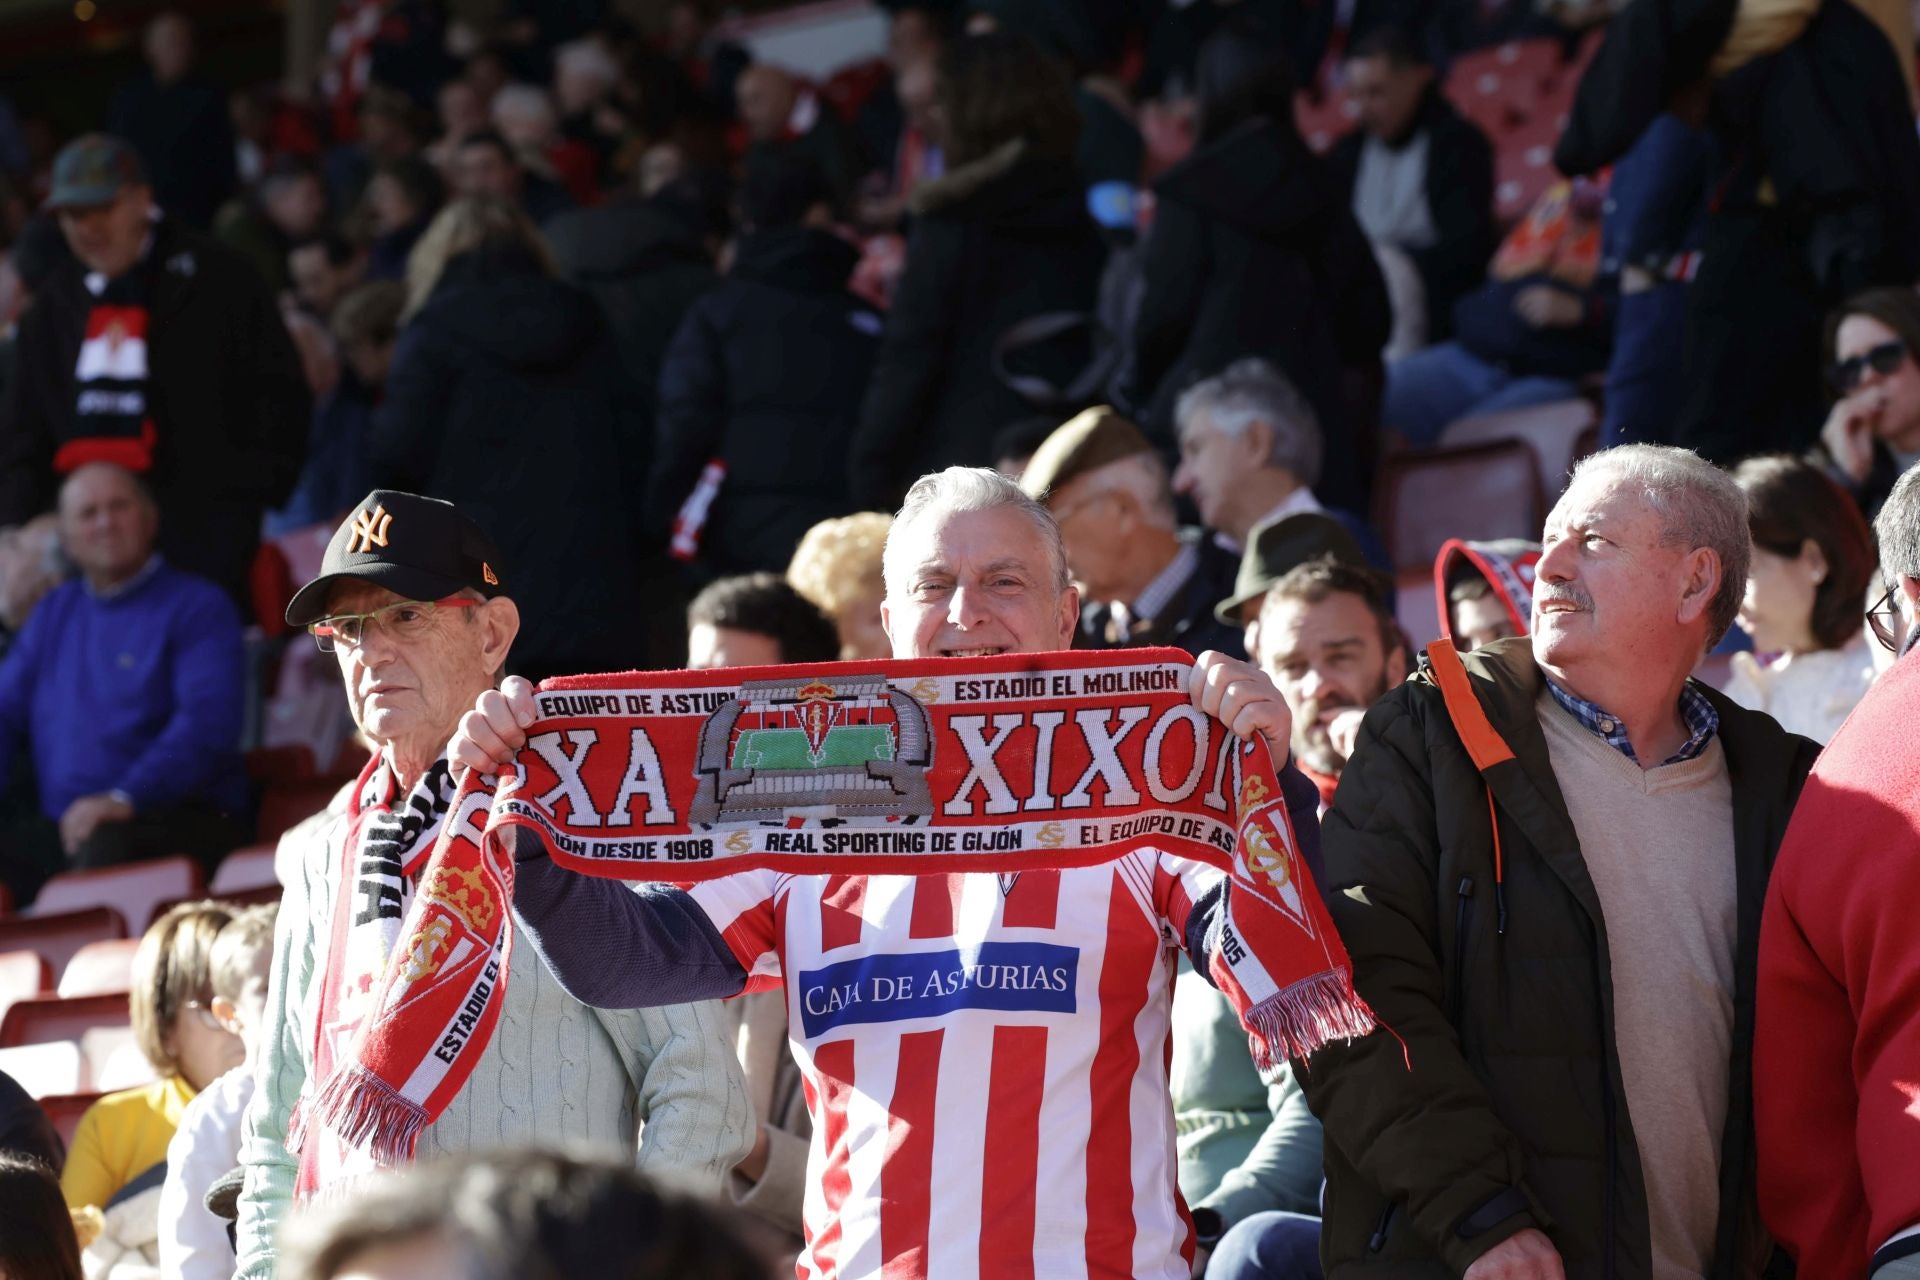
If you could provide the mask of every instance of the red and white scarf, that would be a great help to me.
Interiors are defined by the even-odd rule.
[[[444,861],[428,866],[459,791],[444,758],[436,762],[396,805],[397,784],[391,767],[378,756],[367,765],[354,791],[342,849],[312,1034],[309,1079],[289,1126],[289,1149],[299,1154],[299,1196],[411,1156],[420,1131],[441,1113],[467,1079],[431,1053],[415,1051],[420,1036],[460,1023],[463,1004],[482,992],[470,1023],[484,1019],[483,1045],[499,1006],[483,997],[505,972],[512,935],[504,924],[506,897],[490,892],[466,893],[467,881]],[[405,1072],[383,1070],[380,1064],[411,1061]],[[485,804],[468,805],[468,816],[484,818]]]
[[[469,1077],[498,1017],[511,950],[512,829],[536,832],[557,863],[590,876],[687,883],[762,867],[798,874],[1003,873],[1094,865],[1141,846],[1209,863],[1232,877],[1211,977],[1239,1012],[1260,1066],[1372,1030],[1374,1017],[1352,988],[1348,960],[1297,846],[1273,764],[1263,742],[1241,743],[1189,703],[1190,657],[1177,649],[1131,650],[574,677],[545,682],[535,696],[539,714],[513,770],[496,778],[466,773],[453,796],[441,765],[395,811],[382,766],[371,769],[354,811],[315,1032],[315,1079],[322,1082],[294,1128],[305,1194],[341,1171],[402,1160]]]

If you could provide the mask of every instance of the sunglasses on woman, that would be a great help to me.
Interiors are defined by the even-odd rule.
[[[1873,637],[1883,648],[1897,656],[1901,654],[1901,642],[1902,618],[1895,600],[1896,587],[1890,587],[1867,611],[1866,618]]]
[[[1834,387],[1842,395],[1848,394],[1857,388],[1869,367],[1880,376],[1889,376],[1899,369],[1907,357],[1907,349],[1902,341],[1892,340],[1873,347],[1864,352],[1836,362],[1828,373]]]

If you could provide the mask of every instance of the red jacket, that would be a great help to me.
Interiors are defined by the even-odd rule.
[[[1870,691],[1822,754],[1805,785],[1779,852],[1764,910],[1759,952],[1754,1073],[1760,1205],[1767,1226],[1797,1259],[1800,1280],[1864,1277],[1873,1252],[1893,1235],[1920,1222],[1920,853],[1920,752],[1914,751],[1913,723],[1920,710],[1920,654],[1909,654]]]

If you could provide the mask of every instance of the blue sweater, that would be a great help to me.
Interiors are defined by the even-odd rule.
[[[248,797],[239,749],[243,720],[244,662],[240,619],[225,593],[211,582],[156,560],[133,582],[107,598],[96,597],[81,579],[64,583],[38,604],[0,666],[0,794],[9,784],[23,744],[29,745],[43,813],[56,820],[80,796],[119,789],[131,797],[136,813],[163,811],[188,801],[202,801],[229,812],[244,812]]]

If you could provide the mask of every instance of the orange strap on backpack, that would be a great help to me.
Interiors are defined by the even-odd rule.
[[[1492,837],[1495,872],[1495,892],[1498,933],[1504,934],[1506,921],[1504,897],[1504,858],[1497,816],[1491,790],[1484,782],[1484,774],[1492,766],[1515,758],[1511,748],[1492,726],[1474,693],[1452,640],[1444,637],[1431,643],[1427,650],[1429,665],[1454,727],[1476,768],[1482,773]]]

